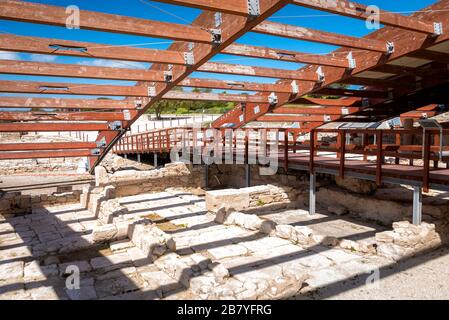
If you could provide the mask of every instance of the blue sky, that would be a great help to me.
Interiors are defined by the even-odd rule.
[[[41,0],[32,2],[61,6],[76,5],[81,9],[169,22],[183,24],[193,21],[201,11],[200,10],[145,0]],[[0,32],[28,36],[82,41],[114,45],[130,45],[148,43],[152,44],[137,46],[141,48],[167,49],[172,41],[164,39],[125,35],[85,30],[70,30],[66,28],[0,20]],[[334,15],[293,5],[288,5],[270,18],[271,21],[360,37],[372,32],[365,27],[364,21]],[[253,33],[249,33],[238,39],[238,43],[247,44],[312,53],[324,54],[336,49],[332,46]],[[147,68],[151,65],[144,63],[107,61],[98,59],[22,54],[0,52],[0,59],[17,59],[31,61],[36,61],[131,68]],[[358,0],[357,2],[369,5],[374,4],[385,10],[407,14],[411,11],[419,10],[438,1],[435,0]],[[212,61],[228,63],[297,70],[302,64],[260,59],[256,59],[226,55],[217,55]],[[0,80],[17,80],[59,82],[126,85],[133,85],[133,82],[102,80],[4,75],[0,75]],[[212,74],[196,72],[191,77],[213,78],[240,81],[273,82],[277,79]],[[156,8],[169,12],[174,15],[164,13]]]

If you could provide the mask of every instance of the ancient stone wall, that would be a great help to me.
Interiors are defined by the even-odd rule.
[[[95,172],[96,182],[96,186],[102,187],[107,186],[114,186],[116,195],[118,197],[151,192],[159,192],[169,188],[175,188],[198,189],[204,187],[203,169],[199,166],[190,165],[178,162],[165,165],[165,167],[159,169],[147,171],[128,170],[118,171],[112,174],[108,173],[105,168],[100,166],[96,168]]]
[[[0,196],[0,215],[6,218],[14,215],[31,214],[33,209],[41,208],[44,206],[50,206],[55,205],[76,203],[80,202],[81,190],[73,190],[73,191],[49,194],[31,195],[24,195],[20,192],[7,192]]]

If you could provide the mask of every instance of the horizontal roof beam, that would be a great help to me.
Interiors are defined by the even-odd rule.
[[[268,102],[268,99],[261,95],[252,95],[240,94],[242,95],[234,94],[221,94],[215,93],[193,92],[170,91],[164,95],[162,99],[167,100],[181,100],[204,101],[225,101],[229,102],[256,103],[264,103]]]
[[[232,90],[245,91],[268,92],[272,92],[293,93],[292,87],[287,85],[276,84],[258,83],[239,81],[231,81],[210,79],[192,78],[187,78],[180,83],[181,86],[187,87],[202,88],[215,89]]]
[[[300,80],[307,81],[318,82],[319,78],[317,74],[310,72],[291,70],[280,69],[260,67],[240,65],[228,64],[209,62],[199,67],[197,71],[206,72],[228,74],[243,75],[248,76],[261,77],[265,77],[283,79]]]
[[[327,1],[307,0],[292,0],[294,4],[313,9],[324,11],[349,17],[364,20],[370,19],[373,13],[368,6],[346,0]],[[435,27],[433,22],[402,15],[382,10],[379,10],[378,18],[380,23],[385,25],[402,28],[407,30],[420,32],[430,34],[435,34]]]
[[[121,121],[125,120],[124,113],[114,112],[10,112],[0,111],[0,120],[7,121]]]
[[[43,98],[13,97],[0,97],[0,108],[21,108],[42,109],[46,108],[57,109],[92,109],[117,110],[136,109],[136,105],[135,101],[125,100],[94,99],[72,99],[50,98]]]
[[[302,63],[320,65],[338,67],[345,68],[349,68],[350,66],[348,59],[344,58],[330,57],[332,56],[297,52],[288,50],[268,48],[241,44],[234,44],[223,50],[223,53],[232,55],[266,59],[285,61],[298,63]]]
[[[254,32],[270,35],[283,37],[301,40],[327,44],[345,47],[385,53],[389,52],[387,40],[385,41],[381,41],[373,39],[361,38],[354,37],[322,31],[309,29],[297,26],[265,21],[251,30]]]
[[[78,131],[111,131],[111,130],[108,124],[84,123],[0,123],[0,132],[39,132]]]
[[[0,143],[0,151],[32,151],[55,150],[62,150],[69,149],[73,150],[78,149],[94,149],[99,147],[95,142],[54,142],[50,143]]]
[[[0,160],[9,160],[22,159],[57,158],[83,157],[94,156],[90,150],[66,150],[64,151],[36,151],[14,152],[4,152],[0,153]]]
[[[160,2],[183,6],[201,9],[204,10],[223,12],[226,13],[243,16],[249,16],[249,10],[248,6],[249,4],[248,0],[228,0],[224,1],[220,0],[154,0]]]
[[[65,64],[60,64],[41,62],[33,62],[9,60],[2,60],[0,63],[0,73],[7,74],[29,75],[40,76],[68,77],[79,78],[105,79],[112,80],[139,81],[164,82],[164,74],[160,71],[137,69],[131,69],[104,67],[88,66]]]
[[[84,29],[150,37],[165,38],[175,40],[211,43],[213,38],[208,31],[196,26],[155,21],[144,19],[90,11],[80,10],[79,28]],[[68,16],[66,7],[60,6],[54,6],[35,3],[11,0],[5,0],[0,2],[0,19],[67,27]]]
[[[314,95],[335,96],[345,96],[356,97],[371,98],[388,99],[389,97],[389,92],[381,91],[356,90],[341,89],[331,88],[323,88],[316,92],[314,92]]]
[[[98,44],[94,43],[42,38],[36,37],[20,36],[5,34],[0,34],[0,50],[8,51],[34,53],[51,55],[72,56],[87,58],[96,58],[131,61],[139,62],[162,63],[181,65],[186,64],[183,52],[179,52],[166,50],[159,50],[144,48],[137,48],[125,46]]]
[[[265,114],[257,119],[257,121],[266,122],[324,122],[322,123],[327,122],[338,120],[341,116],[329,115],[309,115],[305,116],[289,115],[267,114]]]
[[[344,115],[353,113],[358,112],[362,110],[362,108],[354,107],[328,107],[314,108],[292,107],[280,107],[275,109],[275,114],[299,114],[322,115]]]
[[[29,93],[50,94],[83,95],[94,95],[139,97],[148,96],[148,91],[147,87],[141,86],[127,86],[105,85],[69,83],[51,82],[12,81],[4,80],[0,80],[0,92],[9,93]],[[269,92],[274,92],[293,93],[293,86],[275,84],[271,84],[244,82],[204,79],[187,78],[180,83],[180,86],[187,87],[217,89],[246,91]]]

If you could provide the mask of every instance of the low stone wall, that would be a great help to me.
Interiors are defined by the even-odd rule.
[[[448,225],[440,226],[440,230],[437,232],[435,224],[423,223],[418,226],[414,225],[407,221],[403,221],[393,223],[393,230],[379,233],[376,234],[377,248],[377,253],[382,256],[395,260],[399,260],[405,257],[413,256],[421,252],[441,246],[443,243],[447,243],[447,233],[449,230]]]
[[[33,209],[41,208],[44,206],[50,206],[64,204],[78,203],[80,200],[81,190],[73,190],[73,191],[49,194],[33,195],[22,195],[21,192],[8,192],[3,194],[0,198],[0,214],[6,218],[16,215],[31,214]]]
[[[102,187],[107,186],[114,186],[116,195],[118,197],[133,195],[151,192],[161,192],[168,188],[185,188],[196,189],[204,187],[204,181],[202,168],[182,163],[171,163],[160,169],[145,171],[130,170],[118,171],[110,175],[104,167],[98,166],[95,171],[96,182],[96,186]]]
[[[296,201],[298,193],[295,189],[288,187],[278,187],[274,185],[263,185],[238,189],[226,189],[206,192],[206,207],[208,211],[217,212],[221,207],[230,208],[240,211],[250,212],[254,210],[259,212],[262,210],[273,210],[296,206]]]
[[[412,193],[405,189],[378,189],[373,195],[366,195],[344,191],[345,190],[329,187],[321,187],[317,192],[317,205],[322,207],[333,213],[340,215],[345,214],[350,214],[388,226],[397,221],[410,220],[413,212]],[[444,200],[433,197],[423,198],[423,221],[430,221],[443,219],[449,215],[449,205],[448,200]],[[308,195],[304,194],[301,201],[304,205],[308,205]],[[393,196],[393,192],[402,194],[402,198],[397,198]],[[403,195],[408,192],[410,195]]]

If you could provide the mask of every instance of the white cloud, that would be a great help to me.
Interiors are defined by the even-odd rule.
[[[58,58],[55,56],[39,54],[31,54],[30,57],[31,60],[37,62],[53,62]]]
[[[12,52],[0,51],[0,60],[21,60],[19,54]]]
[[[124,68],[129,68],[144,69],[148,68],[148,64],[137,62],[113,60],[99,59],[93,59],[91,60],[84,60],[78,63],[78,64],[82,65],[95,66],[103,67]]]

